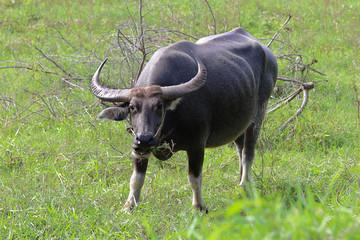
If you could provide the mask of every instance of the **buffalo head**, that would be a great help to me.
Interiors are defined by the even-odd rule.
[[[182,84],[171,86],[160,86],[156,85],[146,86],[140,86],[129,89],[110,89],[104,86],[99,83],[99,75],[106,61],[103,62],[93,76],[91,84],[91,88],[94,95],[101,100],[111,102],[121,102],[121,104],[103,110],[99,115],[99,119],[105,119],[119,121],[126,119],[130,114],[131,130],[133,134],[133,156],[139,159],[148,158],[150,154],[151,147],[159,143],[161,130],[164,122],[166,111],[171,110],[178,101],[183,97],[193,93],[202,87],[206,80],[207,73],[205,68],[200,59],[195,56],[194,59],[198,67],[198,73],[189,81]]]

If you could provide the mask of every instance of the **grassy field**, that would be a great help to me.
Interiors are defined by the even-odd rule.
[[[264,1],[209,0],[216,19],[217,32],[222,33],[240,25],[259,39],[271,38],[290,13],[293,17],[279,39],[291,43],[290,48],[304,56],[304,62],[309,63],[315,58],[319,61],[313,66],[328,76],[309,73],[308,80],[315,82],[315,89],[310,91],[309,104],[302,114],[283,131],[276,131],[297,109],[301,103],[301,97],[277,111],[268,115],[260,137],[252,172],[253,182],[251,190],[245,191],[238,186],[238,159],[233,144],[206,151],[203,182],[204,199],[209,209],[209,214],[202,216],[191,206],[192,193],[187,180],[187,163],[185,154],[180,152],[166,162],[151,159],[142,195],[142,201],[132,214],[122,213],[121,208],[127,197],[131,172],[131,136],[125,132],[127,123],[96,121],[96,115],[102,108],[89,90],[90,78],[103,58],[110,57],[109,65],[102,76],[115,86],[130,85],[138,66],[116,61],[121,58],[121,49],[116,48],[118,29],[130,35],[134,20],[138,19],[136,1],[26,1],[0,1],[0,239],[279,239],[360,239],[360,129],[359,125],[360,89],[360,2],[352,0],[338,1],[333,0],[313,1],[282,0]],[[199,38],[214,33],[212,17],[204,1],[177,1],[155,0],[144,6],[146,27],[151,30],[159,28],[177,30]],[[166,44],[190,37],[167,33],[161,43]],[[284,43],[274,42],[272,48],[277,55],[283,52]],[[284,63],[280,63],[282,74],[291,74]],[[5,68],[9,66],[17,66],[22,68]]]

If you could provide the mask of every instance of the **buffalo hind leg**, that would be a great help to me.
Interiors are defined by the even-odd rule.
[[[237,139],[235,141],[238,151],[240,158],[240,178],[239,185],[242,185],[250,180],[251,165],[252,165],[255,154],[255,147],[256,143],[261,127],[264,118],[266,107],[266,102],[258,110],[255,117],[253,122],[246,130],[244,134]]]
[[[148,164],[148,159],[143,159],[133,158],[133,171],[132,175],[130,179],[130,190],[128,198],[125,204],[122,209],[126,211],[132,210],[139,202],[140,197],[141,189],[144,183],[145,176]]]
[[[256,137],[254,131],[255,126],[254,128],[254,123],[247,128],[245,133],[244,134],[244,142],[242,150],[239,154],[240,155],[241,154],[240,163],[240,178],[239,185],[242,185],[250,180],[250,175],[251,167],[254,157],[255,153],[255,149]]]
[[[193,192],[193,199],[192,204],[194,207],[199,209],[201,213],[207,213],[207,210],[204,201],[202,197],[202,192],[201,188],[202,184],[202,171],[204,156],[204,148],[200,149],[192,150],[187,150],[188,159],[188,163],[189,167],[188,172],[188,180]]]
[[[237,138],[234,142],[236,146],[239,158],[239,177],[240,175],[239,181],[239,185],[240,183],[242,178],[243,172],[244,168],[243,170],[242,163],[242,153],[244,145],[244,135],[246,134],[242,134],[239,138]]]

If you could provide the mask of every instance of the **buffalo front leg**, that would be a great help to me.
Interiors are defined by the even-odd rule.
[[[132,210],[139,202],[140,197],[141,189],[144,183],[145,176],[148,164],[148,159],[141,159],[133,158],[133,171],[132,175],[130,179],[130,190],[128,198],[125,204],[122,209],[125,210]]]
[[[193,199],[192,204],[194,207],[199,209],[201,213],[206,212],[207,214],[207,210],[204,201],[202,197],[202,189],[201,191],[202,183],[202,171],[204,156],[204,149],[199,149],[197,150],[191,150],[187,151],[188,159],[188,163],[189,167],[188,172],[188,180],[193,192]]]

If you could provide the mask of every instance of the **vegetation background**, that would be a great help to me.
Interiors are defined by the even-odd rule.
[[[126,199],[131,171],[130,137],[125,131],[126,123],[102,122],[96,120],[96,115],[102,107],[89,90],[90,79],[100,62],[107,56],[110,60],[102,78],[111,86],[131,86],[141,57],[136,49],[131,54],[118,43],[120,33],[136,36],[138,9],[138,1],[88,1],[0,0],[0,7],[0,212],[0,239],[239,239],[360,239],[360,149],[359,145],[360,71],[360,2],[353,0],[303,0],[246,1],[242,0],[208,0],[215,17],[218,34],[240,26],[259,39],[271,38],[290,13],[293,17],[277,41],[271,47],[277,56],[285,51],[302,54],[304,63],[316,63],[315,68],[327,74],[326,78],[313,73],[305,74],[305,80],[315,82],[315,89],[311,90],[309,104],[302,114],[283,131],[276,131],[300,106],[301,97],[268,116],[261,135],[253,168],[253,189],[247,192],[238,186],[238,159],[233,145],[207,150],[204,170],[203,193],[210,212],[203,217],[191,207],[191,191],[186,178],[187,167],[185,154],[179,152],[168,162],[151,161],[142,194],[142,202],[131,215],[122,212],[121,207]],[[214,30],[211,14],[205,1],[183,1],[153,0],[144,5],[144,24],[153,43],[148,49],[149,53],[159,47],[182,39],[195,40],[174,30],[199,38],[212,34]],[[285,75],[294,73],[287,63],[280,62],[281,70]],[[283,83],[279,81],[280,91]]]

